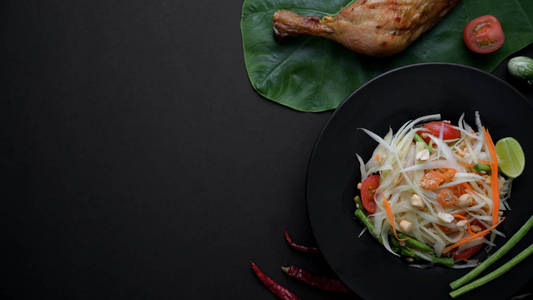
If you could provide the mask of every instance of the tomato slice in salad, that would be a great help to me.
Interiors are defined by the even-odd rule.
[[[459,138],[461,137],[461,132],[457,129],[453,127],[450,123],[442,121],[434,121],[432,122],[428,122],[421,127],[424,128],[420,131],[420,135],[426,143],[429,143],[430,141],[428,134],[439,138],[441,129],[442,127],[443,132],[443,140],[449,140]]]
[[[463,38],[467,48],[476,53],[485,54],[494,52],[503,46],[505,38],[501,25],[497,18],[491,15],[485,15],[474,19],[465,26],[463,33]]]
[[[456,259],[457,260],[465,260],[469,258],[478,252],[483,248],[483,243],[478,245],[458,251],[458,248],[455,249],[451,251],[452,258]],[[481,229],[482,230],[487,229],[478,221],[476,220],[472,222],[472,225],[476,225],[480,227]]]
[[[379,187],[380,175],[372,175],[363,180],[361,187],[361,197],[362,203],[364,207],[367,211],[371,213],[375,213],[376,209],[376,204],[374,198],[375,190]]]
[[[466,249],[460,250],[462,251],[457,251],[457,248],[453,250],[452,251],[452,257],[457,260],[465,260],[469,258],[473,255],[477,253],[483,246],[483,244],[480,244]]]

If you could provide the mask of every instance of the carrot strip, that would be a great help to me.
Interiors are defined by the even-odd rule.
[[[479,162],[490,165],[492,163],[489,161],[483,160],[479,160]]]
[[[466,212],[464,211],[460,212],[459,212],[456,214],[463,216],[465,216]]]
[[[454,195],[459,197],[460,196],[464,194],[464,187],[460,184],[458,184],[450,187]]]
[[[468,232],[472,235],[476,235],[475,234],[471,229],[471,227],[470,223],[466,217],[462,215],[456,214],[451,215],[456,218],[458,218],[466,221],[467,223],[467,228]]]
[[[397,234],[395,226],[394,218],[388,201],[384,195],[382,193],[382,195],[384,202],[385,207],[387,212],[387,215],[392,226],[394,235],[397,240],[401,242],[409,240],[407,239],[409,238],[400,239]]]
[[[486,235],[492,230],[498,226],[501,222],[505,220],[505,218],[502,218],[499,222],[484,230],[479,232],[476,234],[469,237],[465,238],[454,244],[444,249],[443,249],[442,253],[444,254],[455,248],[456,248],[468,242],[477,238],[482,237]]]
[[[485,138],[491,155],[492,161],[490,164],[491,170],[491,187],[493,200],[492,217],[492,222],[494,225],[498,221],[499,213],[499,203],[498,178],[498,161],[493,142],[491,137],[488,131],[484,127]]]
[[[463,182],[465,183],[462,183],[462,186],[469,191],[474,194],[476,194],[476,193],[472,188],[467,182]]]

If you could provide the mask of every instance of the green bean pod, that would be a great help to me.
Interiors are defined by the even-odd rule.
[[[431,247],[411,237],[410,237],[403,233],[399,232],[398,233],[398,237],[402,239],[407,239],[405,242],[406,245],[410,247],[415,248],[419,250],[424,252],[428,252],[432,250]]]
[[[361,209],[356,209],[354,213],[354,214],[367,228],[370,232],[373,237],[381,244],[383,243],[375,231],[374,225],[369,220]]]
[[[455,260],[453,258],[447,257],[441,257],[433,256],[432,259],[434,263],[442,264],[443,265],[448,266],[452,266],[455,264]]]
[[[411,248],[404,246],[402,247],[400,247],[400,253],[402,256],[411,257],[415,257],[415,252]]]
[[[390,243],[391,245],[396,247],[399,248],[401,247],[400,242],[394,238],[390,238],[389,241],[390,239]]]

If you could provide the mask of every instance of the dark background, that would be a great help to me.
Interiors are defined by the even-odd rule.
[[[267,101],[252,90],[244,67],[239,25],[242,1],[0,1],[2,87],[0,97],[0,160],[2,248],[5,252],[1,269],[9,278],[0,283],[1,298],[56,299],[107,299],[126,298],[167,299],[223,298],[244,299],[274,299],[252,274],[247,263],[251,258],[270,275],[305,299],[322,299],[333,297],[289,279],[279,271],[282,264],[298,264],[316,273],[333,275],[320,257],[296,253],[289,249],[282,238],[282,230],[287,227],[297,242],[314,244],[305,209],[305,180],[307,163],[313,144],[330,113],[300,113]],[[533,102],[533,89],[509,78],[503,65],[494,72],[517,87]],[[531,46],[519,53],[533,56]]]

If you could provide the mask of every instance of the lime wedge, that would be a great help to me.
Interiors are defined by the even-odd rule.
[[[515,178],[519,176],[523,171],[525,166],[525,156],[523,151],[520,145],[517,140],[511,137],[507,137],[501,139],[496,143],[495,148],[496,153],[498,157],[498,164],[500,169],[502,173],[511,178]]]

